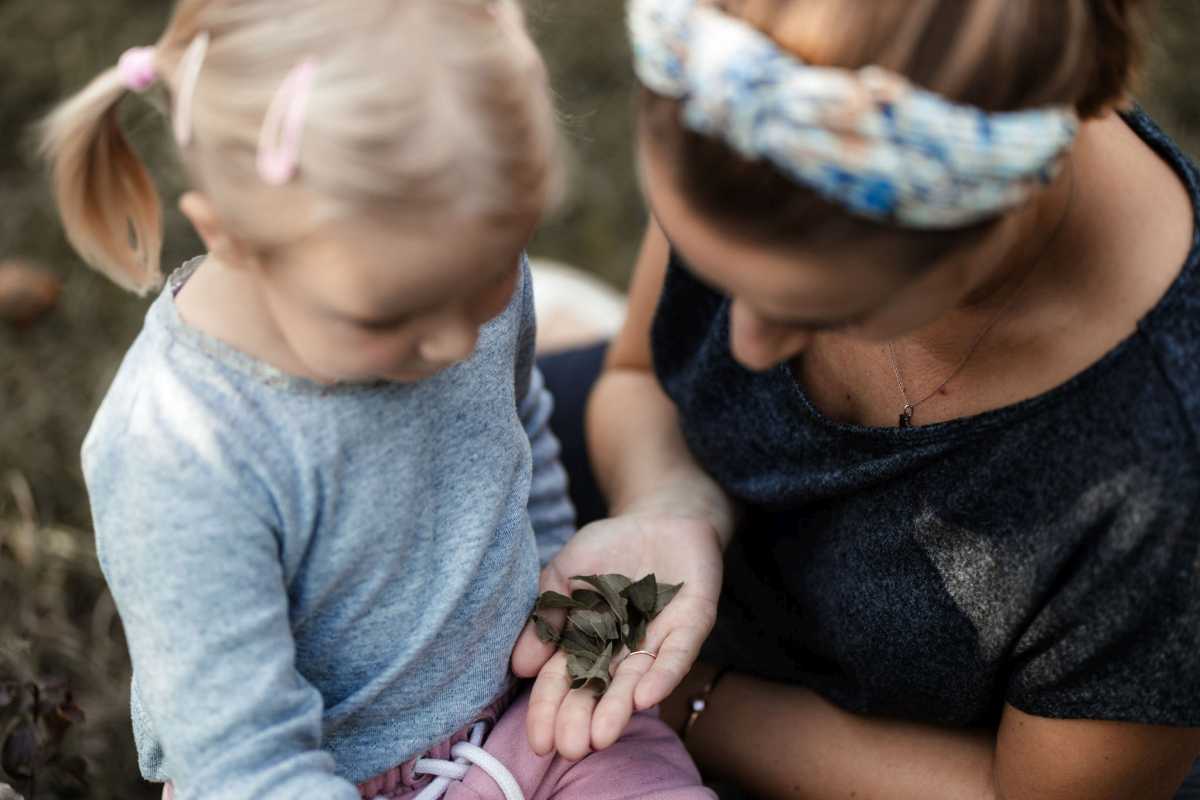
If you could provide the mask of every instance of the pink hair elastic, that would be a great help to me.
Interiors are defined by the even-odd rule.
[[[202,32],[191,43],[183,56],[180,66],[180,72],[173,125],[177,143],[182,149],[190,144],[193,132],[192,107],[200,75],[207,53],[211,36],[206,32]]]
[[[127,50],[120,58],[118,64],[118,71],[123,83],[129,91],[140,93],[144,92],[151,88],[158,80],[157,68],[155,63],[156,51],[154,47],[138,47]]]
[[[265,183],[272,186],[283,186],[292,180],[299,165],[307,107],[317,69],[317,62],[313,59],[308,59],[294,67],[280,86],[269,107],[260,133],[257,167],[260,176]]]

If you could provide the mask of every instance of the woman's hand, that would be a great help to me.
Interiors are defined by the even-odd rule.
[[[658,654],[656,659],[641,655],[619,661],[606,694],[598,701],[590,689],[570,691],[565,656],[539,640],[529,624],[517,644],[512,661],[513,671],[520,677],[537,677],[532,691],[527,724],[531,746],[539,755],[555,751],[573,761],[615,742],[635,711],[652,707],[665,699],[687,674],[715,620],[723,567],[720,538],[715,527],[699,518],[661,514],[631,513],[591,524],[580,530],[541,574],[541,591],[553,590],[569,595],[569,578],[575,575],[621,573],[635,580],[653,572],[661,583],[684,583],[682,590],[649,626],[642,649]]]

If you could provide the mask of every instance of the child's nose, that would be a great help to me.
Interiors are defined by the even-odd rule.
[[[464,360],[472,354],[478,338],[478,327],[469,321],[465,320],[446,320],[429,332],[422,338],[418,347],[418,352],[422,360],[433,366],[446,366]]]

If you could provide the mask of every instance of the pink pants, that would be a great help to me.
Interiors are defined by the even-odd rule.
[[[536,756],[527,742],[526,725],[529,697],[526,689],[500,717],[483,742],[483,749],[503,763],[517,780],[527,800],[693,800],[715,800],[716,794],[702,786],[698,771],[675,733],[658,718],[657,709],[636,714],[619,740],[607,750],[592,753],[575,763],[556,755]],[[450,783],[444,800],[504,800],[500,788],[482,768],[472,767],[461,782]],[[391,793],[379,792],[377,779],[359,787],[364,799],[380,795],[391,800],[410,800],[429,782],[412,775],[410,763],[399,769],[404,777]],[[430,756],[443,759],[450,749],[447,742],[432,749]],[[451,742],[464,740],[465,732],[452,737]]]
[[[659,719],[655,709],[636,714],[619,740],[607,750],[592,753],[575,763],[556,755],[536,756],[527,742],[526,723],[529,695],[526,689],[506,711],[503,700],[481,713],[479,719],[495,723],[483,743],[483,749],[502,763],[516,779],[528,800],[716,800],[716,794],[702,786],[698,771],[675,733]],[[409,800],[430,783],[430,777],[413,774],[415,759],[357,787],[365,800],[381,797],[391,800]],[[481,768],[472,766],[462,781],[450,783],[444,800],[503,800],[503,793],[491,777]],[[452,745],[467,738],[467,729],[429,750],[428,758],[448,759]],[[169,783],[164,788],[164,800],[173,798]]]

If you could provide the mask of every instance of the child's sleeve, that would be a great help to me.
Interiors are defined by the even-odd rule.
[[[559,460],[560,446],[549,425],[553,409],[553,400],[536,365],[536,319],[534,309],[532,280],[527,260],[523,260],[521,281],[518,291],[522,292],[522,321],[516,365],[516,393],[518,413],[530,441],[533,461],[533,475],[528,506],[529,515],[537,539],[540,563],[545,566],[575,532],[575,513],[567,492],[567,475]]]
[[[140,700],[163,760],[152,778],[173,780],[177,800],[219,797],[228,800],[311,797],[333,800],[359,800],[357,787],[335,775],[332,756],[321,750],[323,701],[319,693],[295,668],[287,589],[270,505],[259,504],[253,476],[244,466],[240,471],[214,448],[202,447],[204,432],[195,432],[190,441],[141,440],[133,436],[84,450],[84,467],[91,495],[99,558],[125,628]]]

